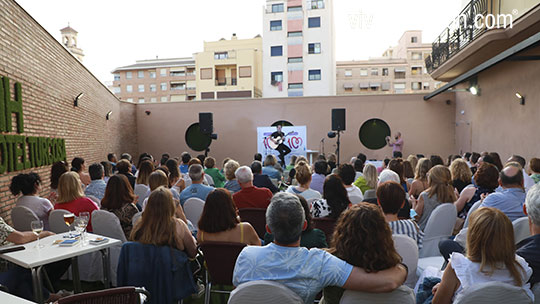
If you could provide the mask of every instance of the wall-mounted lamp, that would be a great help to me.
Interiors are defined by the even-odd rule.
[[[81,93],[77,95],[74,100],[74,106],[77,107],[78,107],[78,103],[80,99],[84,96],[84,93]]]
[[[480,95],[480,88],[479,90],[478,86],[472,86],[469,88],[469,92],[473,95],[478,96]]]
[[[112,115],[112,111],[109,111],[106,115],[106,120],[110,120],[110,119]]]
[[[147,110],[145,112],[146,115],[150,115],[151,113],[151,111]]]
[[[518,92],[516,92],[515,95],[520,101],[520,105],[524,105],[525,103],[525,97],[523,96]]]

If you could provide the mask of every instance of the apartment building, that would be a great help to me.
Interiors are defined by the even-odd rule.
[[[263,12],[263,97],[323,96],[336,95],[336,75],[333,6],[332,0],[267,0]]]
[[[138,60],[135,64],[116,68],[112,73],[114,77],[113,84],[109,87],[121,100],[138,103],[145,103],[192,100],[196,98],[196,85],[195,60],[191,57],[183,58],[156,59],[150,60]]]
[[[432,44],[428,43],[422,43],[422,31],[406,31],[399,40],[398,45],[387,49],[380,58],[370,58],[369,60],[355,61],[341,61],[337,62],[337,95],[366,94],[388,94],[411,93],[428,92],[441,86],[441,81],[434,81],[427,72],[425,65],[425,60],[431,53]]]
[[[262,38],[258,35],[251,39],[238,39],[234,33],[230,40],[222,39],[218,41],[204,42],[204,51],[194,54],[196,65],[196,93],[197,99],[251,98],[262,97]]]

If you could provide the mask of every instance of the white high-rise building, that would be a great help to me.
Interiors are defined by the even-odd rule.
[[[336,94],[336,72],[333,6],[332,0],[267,0],[263,13],[263,97],[312,96],[327,96]]]

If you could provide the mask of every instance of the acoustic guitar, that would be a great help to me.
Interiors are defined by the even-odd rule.
[[[270,135],[268,138],[268,143],[269,147],[275,150],[280,144],[284,142],[285,137],[294,133],[294,131],[292,131],[282,137],[280,136],[275,138],[272,138]],[[272,139],[274,140],[273,142]]]

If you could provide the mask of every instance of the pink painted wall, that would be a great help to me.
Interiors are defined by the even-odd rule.
[[[303,81],[303,70],[298,70],[300,71],[288,71],[288,82],[291,83],[302,83]]]
[[[288,0],[287,6],[289,7],[300,6],[302,5],[302,0]]]
[[[299,45],[289,45],[287,46],[288,50],[288,56],[289,58],[294,57],[302,57],[303,53],[302,44],[297,44]]]
[[[302,31],[303,29],[303,19],[294,19],[292,20],[288,20],[287,23],[287,31],[290,32]]]

